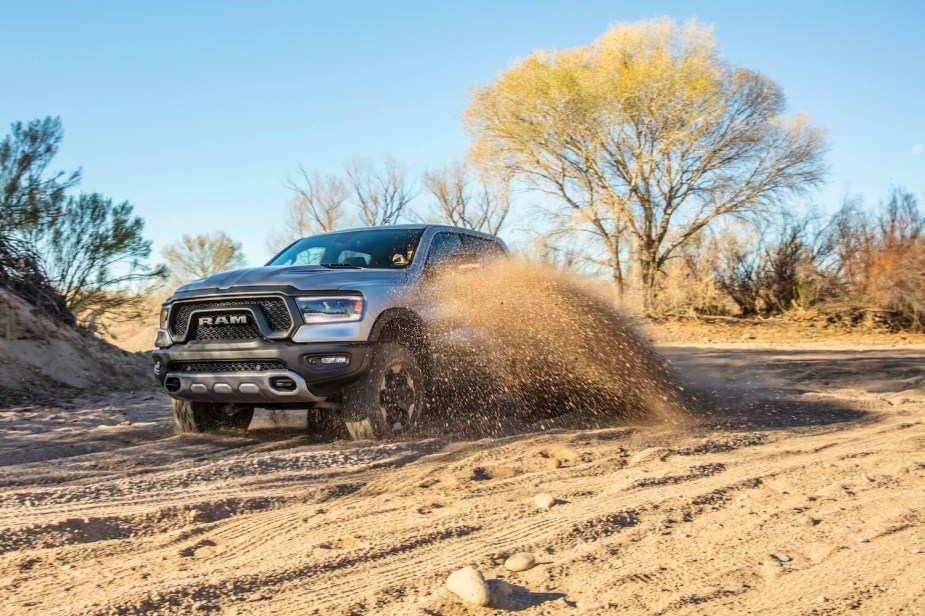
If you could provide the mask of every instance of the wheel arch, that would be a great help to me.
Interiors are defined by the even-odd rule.
[[[424,321],[419,314],[408,308],[391,308],[382,312],[377,318],[371,330],[369,339],[371,343],[388,342],[396,342],[406,345],[416,356],[420,365],[427,372],[430,368],[430,351],[426,327]]]

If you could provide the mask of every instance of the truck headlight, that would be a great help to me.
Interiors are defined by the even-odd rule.
[[[160,311],[160,315],[159,326],[162,330],[167,328],[169,311],[169,305],[161,305]]]
[[[340,297],[308,297],[296,298],[296,303],[302,315],[304,323],[309,324],[332,323],[359,321],[363,318],[365,306],[365,298],[358,296],[342,296]]]

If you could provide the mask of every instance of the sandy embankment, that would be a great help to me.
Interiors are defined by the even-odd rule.
[[[448,572],[474,563],[487,578],[502,578],[514,585],[513,597],[494,596],[495,605],[525,613],[754,614],[925,614],[925,498],[925,365],[922,348],[852,350],[679,348],[666,349],[700,385],[706,422],[688,431],[637,425],[584,431],[552,426],[526,434],[469,441],[435,426],[420,440],[382,444],[320,443],[302,434],[192,437],[173,436],[164,396],[151,394],[78,401],[74,408],[30,407],[0,411],[0,613],[126,614],[179,613],[455,614],[490,613],[494,608],[465,607],[442,586]],[[522,549],[534,553],[538,565],[515,574],[502,567],[503,557]],[[554,495],[558,503],[549,511],[537,511],[531,498],[540,491]]]

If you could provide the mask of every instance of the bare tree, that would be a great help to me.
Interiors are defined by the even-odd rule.
[[[166,261],[172,281],[178,283],[207,277],[220,272],[244,266],[245,262],[240,243],[234,242],[223,230],[210,234],[201,234],[194,237],[186,234],[177,242],[164,248],[162,254]]]
[[[471,155],[478,164],[523,182],[528,186],[553,197],[577,215],[583,226],[598,235],[615,268],[620,266],[622,224],[631,241],[647,311],[653,308],[659,273],[677,249],[714,221],[727,216],[757,216],[771,211],[788,197],[818,185],[824,175],[822,134],[805,116],[785,117],[785,97],[775,81],[751,70],[731,67],[720,58],[710,29],[692,22],[682,27],[667,19],[615,27],[589,46],[534,54],[501,75],[493,84],[476,89],[465,117],[474,139]]]
[[[341,179],[333,175],[322,176],[318,174],[310,175],[300,166],[298,178],[287,181],[287,187],[295,193],[288,203],[283,229],[273,234],[268,238],[267,245],[271,252],[275,252],[294,241],[316,233],[333,231],[344,227],[347,220],[346,203],[349,196],[349,190]]]
[[[587,264],[582,250],[575,247],[574,242],[566,240],[570,239],[552,233],[545,233],[532,237],[523,251],[527,258],[544,266],[553,268],[564,272],[578,270]]]
[[[388,157],[381,166],[367,159],[355,159],[346,164],[345,168],[349,185],[359,211],[360,222],[368,226],[395,224],[401,217],[405,209],[415,196],[413,184],[408,181],[406,172],[400,163]]]
[[[491,182],[483,178],[474,179],[463,163],[455,163],[441,170],[425,172],[423,176],[424,187],[436,200],[439,220],[448,224],[485,232],[497,235],[504,224],[510,210],[510,201],[508,185],[504,182]]]

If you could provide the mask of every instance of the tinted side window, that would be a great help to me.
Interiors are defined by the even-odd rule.
[[[497,242],[476,236],[462,235],[462,240],[467,252],[475,255],[480,260],[487,260],[499,257],[504,256],[505,252],[501,245]]]
[[[457,254],[464,254],[465,250],[462,242],[457,234],[449,233],[439,233],[435,237],[431,245],[427,261],[428,265],[434,265],[443,263],[451,256]]]

